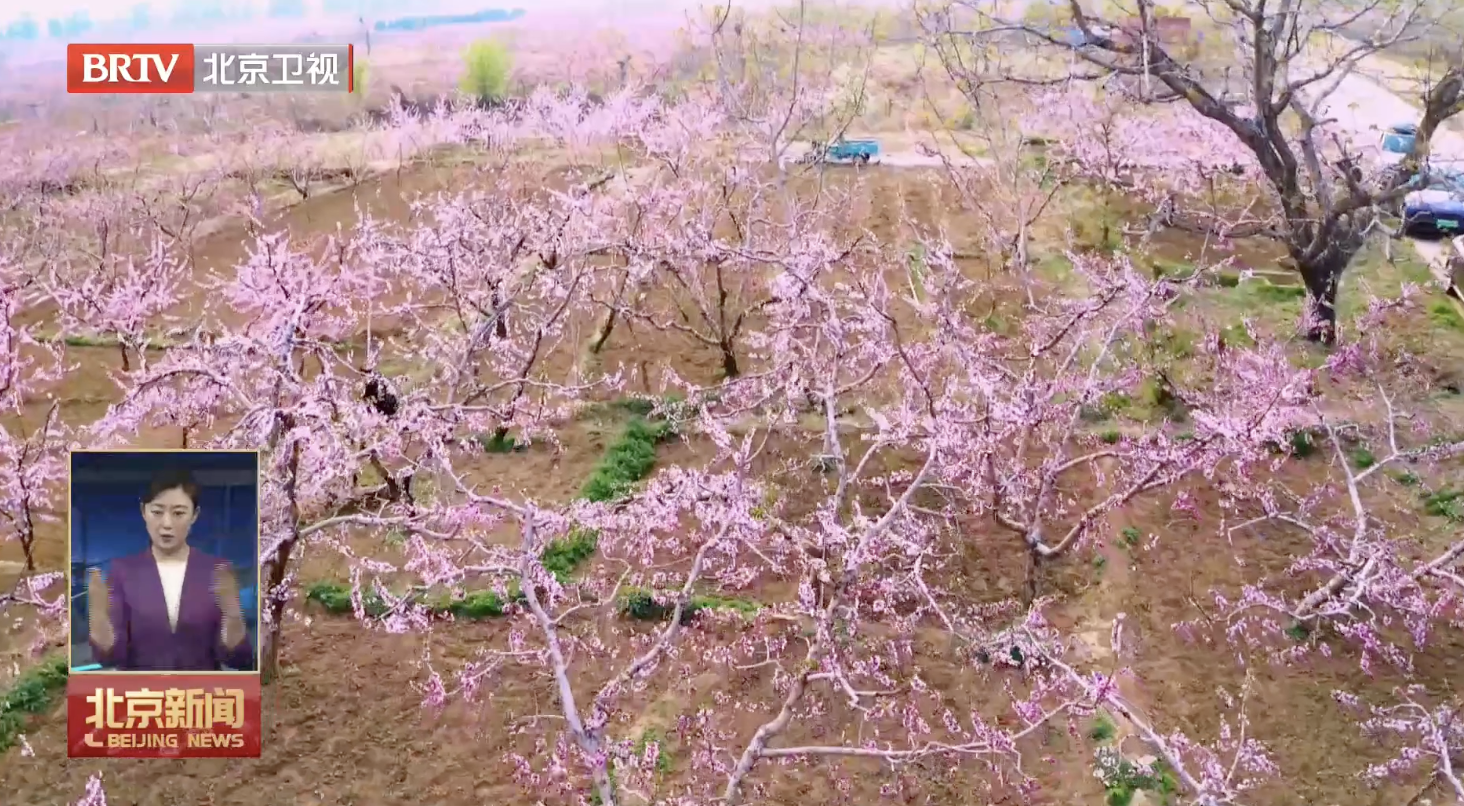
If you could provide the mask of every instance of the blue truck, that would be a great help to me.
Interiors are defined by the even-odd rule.
[[[804,156],[803,161],[808,162],[819,161],[823,162],[868,164],[872,161],[877,161],[880,154],[880,147],[878,141],[871,139],[846,139],[841,137],[829,143],[815,143],[812,149]]]

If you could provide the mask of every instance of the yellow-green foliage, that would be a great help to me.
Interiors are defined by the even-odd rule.
[[[512,59],[505,45],[497,41],[485,39],[473,42],[464,54],[465,70],[462,82],[462,91],[482,101],[500,100],[506,96],[512,65]]]
[[[1037,2],[1028,5],[1023,15],[1022,22],[1035,28],[1054,27],[1063,26],[1072,23],[1072,16],[1068,6],[1052,3]]]
[[[359,59],[354,61],[353,67],[352,90],[352,94],[358,97],[364,97],[367,92],[367,83],[369,75],[369,64],[367,59]]]

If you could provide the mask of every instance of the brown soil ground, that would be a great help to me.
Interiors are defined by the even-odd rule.
[[[445,673],[483,647],[504,644],[511,622],[457,623],[420,635],[387,635],[309,607],[286,626],[282,678],[267,692],[264,754],[259,760],[107,761],[65,759],[61,713],[39,722],[28,736],[37,757],[0,757],[0,786],[5,804],[58,805],[79,797],[88,774],[102,771],[111,806],[236,806],[527,803],[531,800],[513,780],[509,753],[533,754],[535,739],[553,728],[533,729],[530,717],[556,711],[550,681],[528,670],[506,674],[483,702],[453,704],[440,714],[423,710],[417,685],[426,674],[417,661],[427,650]],[[1232,646],[1183,640],[1171,625],[1208,616],[1209,594],[1279,565],[1301,548],[1295,536],[1279,529],[1254,536],[1235,550],[1212,528],[1216,520],[1175,521],[1166,496],[1147,500],[1111,522],[1109,540],[1046,570],[1044,592],[1064,595],[1052,619],[1105,647],[1113,616],[1123,611],[1130,626],[1123,661],[1137,673],[1127,693],[1160,727],[1212,738],[1225,711],[1216,688],[1238,691],[1243,675]],[[1333,689],[1382,694],[1401,681],[1385,673],[1369,680],[1347,656],[1294,668],[1272,667],[1259,652],[1248,659],[1257,679],[1249,707],[1253,734],[1269,744],[1285,775],[1252,799],[1268,806],[1378,805],[1403,802],[1419,785],[1369,790],[1354,777],[1367,763],[1384,759],[1387,749],[1365,737],[1331,699]],[[893,771],[846,761],[795,768],[764,767],[756,774],[757,804],[894,803],[947,805],[1020,802],[1014,794],[980,795],[981,775],[926,763]],[[744,705],[723,725],[743,741],[777,709],[771,674],[689,663],[661,674],[680,683],[637,696],[645,718],[665,725],[722,695]],[[473,459],[472,476],[553,500],[569,499],[606,444],[604,427],[580,421],[561,434],[561,446]],[[279,223],[303,238],[351,226],[357,200],[393,217],[405,213],[402,193],[460,186],[461,177],[410,175],[307,201],[285,214]],[[1071,734],[1057,726],[1031,741],[1028,772],[1045,782],[1037,804],[1097,804],[1103,797],[1089,767],[1094,746],[1081,722]],[[923,171],[868,171],[857,213],[877,231],[897,227],[902,204],[913,219],[962,229],[953,203]],[[946,572],[972,602],[999,601],[1018,592],[1024,561],[1009,537],[975,523],[960,525],[962,554]],[[946,643],[933,631],[914,635],[914,661],[957,713],[1001,700],[1004,681],[1020,686],[1020,676],[954,663]],[[602,359],[606,365],[667,366],[696,381],[715,378],[716,356],[688,342],[640,327],[617,332]],[[116,392],[107,372],[118,364],[114,348],[65,347],[74,369],[60,389],[65,420],[79,424],[98,418]],[[1455,691],[1464,677],[1464,638],[1456,630],[1418,656],[1419,678],[1438,691]],[[316,547],[302,561],[302,580],[341,579],[347,565],[329,548]],[[238,231],[223,231],[199,249],[204,266],[227,266],[242,255]],[[1442,527],[1409,510],[1408,491],[1393,491],[1398,507],[1377,509],[1398,527],[1437,535]],[[655,782],[656,795],[673,795],[690,770],[691,754],[671,741],[669,767]],[[834,737],[854,722],[836,708],[796,730],[790,740]],[[63,565],[65,530],[58,524],[43,534],[36,558],[45,569]],[[716,644],[741,629],[777,629],[716,624],[693,628],[693,645]],[[662,447],[660,464],[692,462],[705,453],[693,442]],[[1301,481],[1328,472],[1324,458],[1293,463],[1281,471]],[[791,596],[790,580],[774,580],[746,594],[763,602]],[[586,691],[610,664],[581,662],[576,687]],[[176,446],[176,433],[139,434],[139,446]],[[1165,242],[1169,260],[1190,259],[1196,245]],[[1214,490],[1193,488],[1206,515],[1217,514]],[[1125,526],[1147,536],[1141,546],[1127,546],[1118,537]],[[808,454],[806,444],[778,445],[782,459]],[[380,553],[391,550],[362,536],[351,544]],[[901,782],[901,795],[881,796],[881,784]],[[1239,551],[1253,564],[1243,575],[1232,557]],[[852,774],[852,791],[840,792],[839,779]],[[1091,662],[1112,663],[1093,647]],[[0,560],[13,560],[13,547],[4,545]]]

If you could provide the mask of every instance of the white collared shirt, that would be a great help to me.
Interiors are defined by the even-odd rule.
[[[187,567],[187,558],[180,560],[158,560],[157,564],[159,576],[161,581],[171,627],[176,631],[178,620],[183,588]]]

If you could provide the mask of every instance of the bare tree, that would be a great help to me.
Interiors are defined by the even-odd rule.
[[[1073,68],[1063,81],[1116,79],[1142,85],[1141,101],[1152,104],[1178,102],[1226,128],[1253,154],[1272,197],[1273,215],[1244,229],[1228,228],[1227,236],[1270,236],[1284,245],[1309,294],[1307,338],[1329,344],[1335,339],[1337,293],[1343,273],[1365,243],[1380,214],[1395,207],[1427,171],[1431,142],[1443,123],[1464,110],[1464,48],[1455,47],[1439,77],[1421,93],[1422,112],[1413,149],[1400,164],[1369,176],[1355,143],[1347,143],[1338,108],[1368,98],[1342,97],[1382,91],[1350,81],[1361,60],[1427,35],[1435,19],[1430,0],[1369,0],[1364,4],[1340,4],[1322,0],[1195,0],[1196,18],[1222,41],[1206,44],[1234,49],[1229,72],[1244,79],[1236,93],[1227,92],[1204,70],[1203,57],[1163,34],[1161,6],[1154,0],[1134,0],[1132,17],[1115,18],[1111,4],[1100,8],[1090,0],[1057,0],[1058,16],[1067,30],[1026,20],[993,19],[974,0],[960,0],[924,21],[928,33],[947,42],[1018,32],[1043,45],[1071,53]],[[1373,35],[1328,50],[1314,43],[1355,33],[1358,21],[1367,19]],[[959,31],[952,21],[973,18],[987,24]],[[1023,83],[1053,83],[1053,77],[1009,77]],[[1170,214],[1170,224],[1184,226],[1183,215]]]
[[[866,87],[873,56],[873,18],[867,23],[855,14],[813,8],[804,0],[786,12],[775,10],[766,14],[749,13],[730,2],[712,8],[707,24],[714,83],[712,91],[729,119],[737,122],[767,150],[770,161],[782,165],[790,143],[800,139],[834,137],[842,134],[861,113],[866,102]]]

